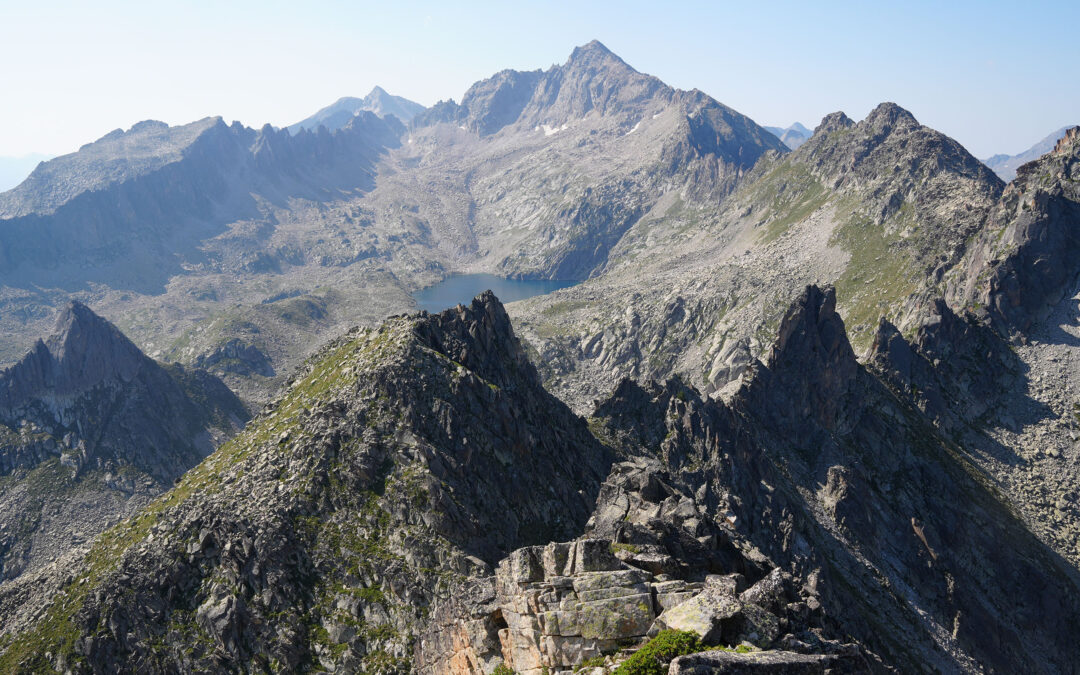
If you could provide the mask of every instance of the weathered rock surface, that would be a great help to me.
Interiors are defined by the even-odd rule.
[[[766,647],[784,636],[785,642],[806,650],[848,650],[848,654],[861,655],[859,647],[821,639],[819,622],[823,612],[808,609],[789,576],[776,569],[748,590],[742,575],[707,576],[702,583],[649,572],[620,556],[631,548],[604,539],[586,539],[518,549],[500,563],[493,578],[475,580],[448,602],[438,605],[416,644],[416,669],[425,675],[489,672],[500,663],[523,675],[579,672],[585,663],[617,664],[661,629],[695,630],[711,645],[753,644]]]
[[[1080,247],[1080,189],[1077,178],[1080,174],[1080,126],[1066,132],[1051,152],[1019,169],[1017,178],[1010,184],[957,274],[953,290],[954,299],[1006,335],[1027,333],[1035,323],[1046,318],[1054,306],[1073,291],[1080,273],[1076,260]]]
[[[723,651],[710,651],[702,653],[678,657],[670,664],[669,675],[755,675],[759,674],[792,675],[818,675],[865,672],[865,665],[854,658],[832,655],[810,655],[781,651],[752,652],[743,654]]]
[[[909,328],[905,302],[910,295],[940,294],[945,272],[958,263],[968,239],[979,230],[1005,185],[955,141],[918,123],[909,112],[892,103],[883,103],[857,124],[839,112],[824,119],[811,139],[794,152],[780,155],[766,154],[723,201],[695,199],[688,191],[659,201],[619,239],[601,273],[578,286],[518,304],[512,310],[526,339],[538,349],[546,383],[581,414],[623,378],[664,380],[675,374],[710,395],[726,387],[769,349],[784,310],[807,284],[833,283],[859,352],[869,348],[878,319],[884,315],[903,329]],[[610,298],[628,298],[625,303],[612,303]]]
[[[430,604],[462,580],[487,574],[500,558],[518,546],[570,538],[581,531],[613,456],[565,406],[545,392],[514,335],[502,306],[489,294],[441,314],[394,318],[377,330],[353,332],[327,348],[298,374],[282,398],[145,512],[100,537],[86,559],[99,562],[78,568],[38,624],[8,627],[21,634],[4,655],[4,667],[60,668],[81,672],[242,671],[252,666],[264,669],[338,668],[347,672],[411,672],[411,644]],[[57,622],[67,626],[62,634],[40,628]]]
[[[240,401],[217,379],[205,373],[177,366],[164,366],[143,355],[121,332],[83,305],[72,302],[60,316],[53,335],[38,342],[20,362],[0,373],[0,583],[9,581],[90,542],[94,536],[169,488],[178,477],[205,457],[249,418]]]
[[[746,556],[806,580],[834,625],[880,655],[885,664],[905,670],[967,671],[989,663],[1007,669],[1033,667],[1049,673],[1067,670],[1065,627],[1080,620],[1080,607],[1066,597],[1075,597],[1075,573],[1032,535],[1003,499],[929,422],[856,362],[835,307],[835,293],[809,288],[787,314],[766,364],[754,364],[745,384],[725,406],[702,400],[697,393],[676,382],[645,396],[621,386],[618,400],[604,404],[606,434],[632,440],[642,420],[650,406],[668,433],[648,432],[642,439],[663,439],[650,449],[654,457],[667,457],[668,481],[681,484],[718,528],[730,528],[732,543],[742,551],[747,540],[758,553]],[[714,440],[714,447],[703,458],[679,450],[680,435]],[[1042,643],[1025,654],[1002,645]]]

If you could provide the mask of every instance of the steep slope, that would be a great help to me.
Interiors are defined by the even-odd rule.
[[[1070,672],[1077,650],[1068,636],[1080,623],[1077,573],[1031,535],[996,488],[906,400],[906,392],[894,392],[856,361],[835,308],[836,294],[810,287],[786,314],[765,363],[754,363],[745,382],[726,405],[708,401],[677,381],[644,389],[627,384],[595,411],[605,432],[659,459],[667,473],[662,479],[679,494],[692,495],[695,509],[678,508],[698,535],[745,537],[773,564],[810,582],[839,634],[849,634],[878,653],[887,664],[903,672]],[[656,488],[644,480],[636,490],[602,491],[597,513],[616,512],[629,498],[643,507],[606,521],[629,546],[659,543],[648,514],[656,512]],[[677,540],[667,537],[666,549],[679,558]]]
[[[456,579],[483,572],[513,547],[573,537],[583,526],[612,457],[569,410],[543,390],[498,301],[489,294],[441,314],[391,318],[379,329],[354,331],[324,350],[295,378],[290,388],[240,435],[191,472],[170,493],[99,539],[77,574],[82,581],[66,585],[49,608],[27,624],[11,620],[12,607],[3,607],[5,627],[19,634],[5,651],[2,669],[66,667],[78,672],[281,669],[290,671],[319,664],[365,672],[409,672],[410,644],[427,605]]]
[[[978,315],[984,317],[1002,333],[1027,333],[1034,324],[1046,318],[1052,308],[1074,289],[1080,271],[1075,262],[1080,245],[1076,228],[1080,220],[1080,189],[1076,186],[1080,175],[1077,163],[1080,152],[1080,127],[1073,127],[1063,135],[1052,150],[1039,160],[1022,166],[1015,180],[1010,184],[960,269],[959,287],[953,294]]]
[[[903,302],[909,295],[930,293],[962,255],[967,239],[978,230],[1003,189],[1003,183],[952,139],[919,124],[911,114],[894,104],[884,103],[857,125],[840,112],[825,118],[807,143],[787,155],[767,155],[741,182],[739,189],[717,207],[685,198],[662,200],[623,236],[600,275],[582,285],[514,306],[525,336],[539,351],[546,381],[579,411],[623,377],[663,379],[675,372],[710,395],[740,375],[768,347],[783,310],[807,283],[834,283],[857,349],[868,350],[879,316],[889,315],[902,324]],[[612,297],[629,298],[627,304],[611,305]]]
[[[392,115],[403,123],[407,123],[414,117],[425,110],[424,106],[402,97],[389,94],[377,85],[369,94],[362,98],[344,97],[301,121],[287,127],[288,132],[295,135],[302,129],[313,131],[322,125],[331,131],[343,128],[354,116],[363,111],[369,111],[380,117]]]
[[[0,193],[12,189],[25,180],[38,164],[52,158],[48,155],[34,153],[18,157],[0,157]]]
[[[1080,510],[1077,493],[1080,423],[1077,419],[1080,364],[1078,234],[1080,230],[1080,192],[1076,189],[1080,152],[1080,131],[1075,127],[1045,156],[1022,167],[970,245],[963,260],[946,278],[950,309],[925,312],[914,344],[921,360],[953,364],[944,384],[930,377],[916,378],[912,367],[912,384],[928,391],[962,388],[961,395],[942,396],[948,406],[961,408],[952,412],[966,448],[987,472],[998,480],[1036,532],[1075,565],[1080,566]],[[956,313],[962,318],[945,322],[939,317]],[[964,330],[941,330],[949,326],[964,326]]]
[[[997,154],[982,161],[989,167],[1004,181],[1010,182],[1016,177],[1018,168],[1026,163],[1036,160],[1054,148],[1057,143],[1065,134],[1069,127],[1063,127],[1049,135],[1023,152],[1015,155]]]
[[[253,193],[271,201],[372,187],[372,168],[379,152],[396,143],[398,129],[371,115],[333,136],[308,134],[293,138],[268,126],[257,132],[235,124],[229,128],[218,117],[176,128],[154,122],[140,123],[127,132],[115,132],[75,153],[43,163],[22,185],[4,194],[0,203],[0,268],[7,285],[47,284],[79,289],[92,280],[143,292],[161,287],[186,265],[208,262],[197,246],[226,229],[227,223],[260,215]]]
[[[60,314],[54,334],[37,344],[19,363],[0,373],[0,531],[0,581],[8,581],[51,560],[75,544],[82,544],[172,485],[177,478],[213,451],[214,447],[246,421],[247,413],[236,397],[219,381],[207,374],[172,366],[165,367],[146,357],[116,329],[80,303],[72,303]]]

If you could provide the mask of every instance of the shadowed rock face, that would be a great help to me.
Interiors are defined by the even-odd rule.
[[[670,434],[652,452],[670,466],[685,465],[663,479],[675,484],[737,542],[744,536],[764,556],[756,563],[781,567],[813,582],[837,630],[848,633],[900,670],[966,671],[975,662],[1007,670],[1034,666],[1045,672],[1061,672],[1074,657],[1058,646],[1080,617],[1074,574],[1030,533],[994,491],[910,404],[894,395],[854,360],[840,320],[833,308],[833,292],[810,287],[787,313],[767,362],[753,366],[747,382],[727,406],[701,400],[693,391],[669,384],[666,395],[652,394]],[[633,438],[636,421],[624,429],[618,424],[642,417],[641,396],[627,398],[624,387],[619,391],[629,410],[609,403],[598,409],[614,437]],[[679,432],[697,439],[716,439],[714,448],[700,459],[680,449]],[[655,543],[630,527],[621,528],[630,542]]]
[[[290,198],[325,198],[347,192],[372,188],[375,163],[381,153],[399,144],[400,123],[363,112],[337,132],[304,132],[295,136],[267,125],[258,131],[212,118],[177,128],[154,122],[138,124],[127,132],[117,131],[75,153],[43,163],[22,185],[0,196],[0,271],[9,285],[18,287],[34,283],[78,289],[90,280],[143,292],[161,291],[168,277],[183,272],[178,261],[203,262],[197,244],[224,232],[230,222],[261,217],[259,199],[282,204]]]
[[[1080,271],[1076,263],[1080,248],[1080,151],[1080,127],[1074,127],[1064,135],[1053,150],[1042,157],[1019,168],[1017,178],[1009,185],[979,238],[971,248],[950,287],[952,300],[990,322],[1004,336],[1024,334],[1048,315],[1052,307],[1074,290]]]
[[[59,316],[55,331],[46,341],[39,341],[21,361],[0,374],[0,421],[13,433],[25,428],[29,444],[13,443],[0,451],[0,461],[5,472],[33,465],[51,455],[58,455],[76,471],[107,459],[122,460],[168,485],[213,450],[212,429],[219,427],[224,430],[243,423],[248,416],[237,398],[216,379],[179,368],[170,371],[146,356],[115,327],[80,303],[72,302]]]

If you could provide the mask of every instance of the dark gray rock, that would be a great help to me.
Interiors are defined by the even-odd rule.
[[[745,653],[738,653],[723,651],[711,651],[702,653],[682,656],[672,661],[668,675],[749,675],[764,674],[787,675],[817,675],[872,672],[868,665],[857,657],[830,655],[811,655],[781,651],[768,651]]]

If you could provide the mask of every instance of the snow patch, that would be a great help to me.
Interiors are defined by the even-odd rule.
[[[545,124],[539,127],[543,129],[545,136],[550,136],[555,134],[568,128],[568,124],[563,124],[562,126],[556,127]]]
[[[652,118],[655,119],[661,116],[662,113],[657,113],[653,115]]]
[[[629,135],[633,133],[640,127],[641,122],[639,121],[634,125],[635,126],[623,135]]]

